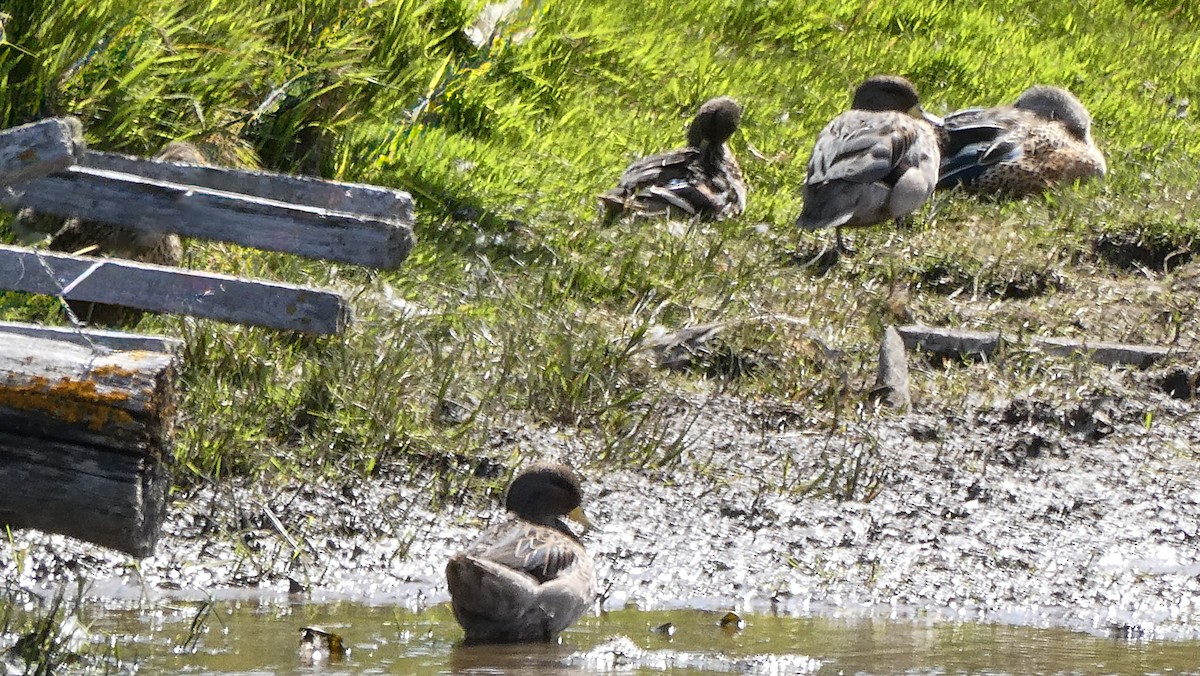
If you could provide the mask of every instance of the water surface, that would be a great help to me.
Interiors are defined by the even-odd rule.
[[[1091,635],[1068,630],[965,623],[864,618],[785,617],[761,614],[744,615],[745,627],[737,632],[719,624],[722,613],[694,610],[655,611],[621,610],[585,617],[554,645],[462,646],[460,631],[445,604],[415,613],[397,606],[375,606],[356,603],[282,603],[275,601],[226,600],[214,603],[174,602],[125,609],[95,608],[84,614],[93,632],[116,636],[120,660],[144,673],[227,674],[388,673],[433,674],[716,673],[859,673],[864,674],[925,673],[1164,673],[1200,673],[1200,641],[1152,641]],[[341,661],[306,665],[298,655],[301,626],[318,625],[343,637],[350,653]],[[661,627],[668,623],[675,629],[671,636]]]

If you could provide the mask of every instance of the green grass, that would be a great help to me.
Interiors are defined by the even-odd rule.
[[[1183,101],[1200,101],[1200,14],[1191,3],[1105,0],[1085,5],[1012,0],[969,4],[931,0],[642,2],[532,1],[482,49],[465,38],[480,3],[462,1],[102,0],[60,3],[13,0],[0,53],[0,127],[67,112],[83,118],[92,147],[148,154],[168,139],[193,139],[272,168],[403,188],[418,200],[417,247],[400,272],[381,273],[197,242],[189,247],[189,265],[338,288],[354,298],[358,322],[343,338],[313,339],[170,317],[144,319],[140,329],[180,334],[188,341],[176,458],[194,477],[350,475],[469,466],[472,459],[510,452],[497,438],[528,425],[572,430],[587,437],[585,462],[653,466],[679,462],[689,438],[677,413],[679,396],[722,394],[778,402],[835,431],[843,417],[873,415],[863,404],[882,327],[909,318],[929,323],[1160,342],[1176,337],[1196,310],[1181,303],[1114,322],[1092,311],[1098,298],[1122,312],[1129,304],[1095,289],[1118,287],[1132,297],[1200,246],[1196,215],[1200,128]],[[1105,182],[1004,205],[938,196],[905,232],[883,227],[855,235],[860,255],[819,278],[792,264],[793,251],[813,245],[793,229],[807,157],[817,130],[846,106],[853,86],[869,74],[901,73],[915,81],[932,111],[1008,102],[1033,82],[1067,85],[1089,106],[1112,173]],[[697,226],[629,222],[601,228],[594,199],[634,157],[680,144],[689,117],[702,101],[719,93],[734,96],[747,108],[742,129],[732,141],[751,186],[750,208],[738,221]],[[722,338],[733,353],[754,355],[761,367],[734,379],[655,370],[633,344],[648,328],[731,321]],[[976,366],[921,376],[929,411],[950,405],[980,377]],[[1014,359],[988,365],[987,380],[1006,392],[1054,376],[1053,367]],[[830,492],[858,495],[861,451],[831,459]],[[10,294],[0,298],[4,316],[60,322],[53,304]],[[467,422],[446,425],[434,414],[444,398],[466,405]],[[832,361],[812,346],[818,341],[845,353]]]

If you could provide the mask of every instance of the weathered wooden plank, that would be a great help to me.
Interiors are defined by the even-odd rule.
[[[412,226],[414,218],[413,200],[407,192],[378,186],[331,181],[307,176],[295,176],[271,172],[191,165],[107,152],[87,151],[80,160],[79,165],[90,168],[136,175],[155,180],[191,185],[282,202],[347,213],[367,215]]]
[[[12,186],[10,194],[0,194],[0,206],[13,210],[28,207],[40,212],[126,226],[152,233],[173,232],[190,237],[231,242],[252,247],[387,269],[397,269],[411,250],[413,239],[410,223],[283,202],[103,170],[75,166],[48,176]]]
[[[113,351],[128,351],[135,350],[161,352],[176,355],[181,353],[185,343],[181,339],[169,337],[127,333],[123,332],[64,326],[46,326],[14,322],[0,321],[0,334],[12,334],[67,342],[84,347]]]
[[[65,169],[75,163],[85,148],[81,126],[76,118],[50,118],[0,132],[0,187],[45,176],[54,172]]]
[[[178,358],[171,354],[138,350],[115,352],[48,338],[7,333],[0,336],[0,430],[41,439],[50,439],[111,449],[130,455],[147,454],[157,457],[169,446],[177,397]]]
[[[60,296],[68,299],[121,305],[149,311],[177,313],[229,322],[320,334],[342,333],[350,319],[349,302],[337,293],[282,283],[261,281],[116,259],[76,256],[0,245],[0,287],[24,292]]]
[[[950,358],[978,358],[989,355],[995,351],[1001,343],[1000,334],[996,332],[989,332],[910,325],[896,328],[909,350],[930,352],[937,355]]]
[[[1179,352],[1168,348],[1150,345],[1128,344],[1105,342],[1091,342],[1081,339],[1045,337],[1034,339],[1033,344],[1050,354],[1061,356],[1083,355],[1092,361],[1106,365],[1131,365],[1140,368],[1146,368]]]
[[[1051,355],[1066,357],[1082,355],[1091,360],[1106,365],[1129,365],[1144,368],[1173,356],[1188,356],[1170,348],[1150,345],[1097,342],[1081,339],[1050,337],[1036,337],[1029,340],[1030,346],[1039,348]],[[905,326],[898,329],[908,349],[926,351],[944,357],[977,357],[989,355],[996,350],[1002,341],[999,332],[985,332],[946,328],[915,326]]]
[[[91,447],[13,434],[6,430],[0,432],[0,523],[15,528],[32,528],[64,534],[141,557],[153,554],[164,517],[169,476],[162,462],[153,457],[125,455]]]

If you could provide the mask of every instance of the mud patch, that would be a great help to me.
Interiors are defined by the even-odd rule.
[[[1181,243],[1170,238],[1164,233],[1150,234],[1140,228],[1132,230],[1101,233],[1092,240],[1091,245],[1093,252],[1102,260],[1123,270],[1131,270],[1147,269],[1157,272],[1168,272],[1185,264],[1193,259],[1192,242]]]
[[[1194,372],[1181,368],[1174,368],[1158,376],[1157,383],[1160,389],[1173,398],[1190,401],[1196,398],[1200,384],[1200,372]]]
[[[1011,401],[1002,411],[1000,421],[1007,425],[1048,425],[1068,433],[1079,435],[1086,441],[1095,442],[1114,432],[1114,419],[1137,420],[1139,414],[1126,414],[1114,399],[1105,397],[1091,397],[1083,401],[1069,406],[1056,406],[1046,401],[1019,398]]]
[[[831,424],[806,416],[802,406],[742,400],[712,392],[680,396],[680,433],[688,437],[676,463],[646,468],[613,465],[589,430],[506,422],[476,456],[430,457],[428,471],[395,466],[370,479],[346,477],[316,484],[289,479],[198,486],[174,497],[157,555],[138,562],[62,537],[20,530],[1,548],[0,571],[7,583],[30,590],[85,578],[101,596],[116,583],[151,598],[164,592],[203,599],[239,585],[285,594],[292,588],[311,594],[420,608],[445,600],[444,562],[502,514],[493,473],[538,459],[570,460],[584,474],[587,513],[598,526],[583,537],[595,560],[605,608],[723,607],[788,614],[905,607],[987,622],[1027,621],[1093,631],[1115,625],[1144,627],[1156,636],[1200,636],[1200,599],[1195,593],[1200,535],[1200,420],[1191,404],[1144,386],[1139,372],[1105,385],[1110,395],[1079,394],[1076,386],[997,404],[928,405],[907,416],[862,412]]]

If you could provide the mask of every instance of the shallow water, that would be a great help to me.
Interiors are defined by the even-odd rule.
[[[558,645],[461,646],[461,633],[444,603],[421,612],[355,603],[288,603],[228,600],[214,603],[176,602],[122,609],[94,607],[83,614],[94,637],[115,636],[121,663],[142,673],[228,674],[381,673],[441,674],[600,673],[865,673],[1200,673],[1200,641],[1146,641],[1104,637],[1058,629],[871,618],[843,619],[745,615],[745,628],[736,632],[720,626],[721,613],[695,610],[655,611],[622,610],[586,617],[564,634]],[[318,625],[343,637],[350,652],[340,661],[305,665],[298,654],[301,626]],[[655,630],[668,622],[675,627],[672,637]]]

